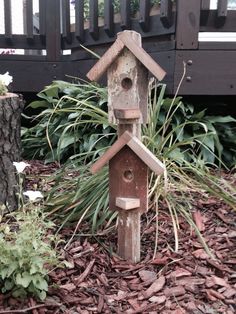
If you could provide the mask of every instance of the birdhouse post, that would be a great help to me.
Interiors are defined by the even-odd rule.
[[[109,163],[109,209],[118,211],[118,254],[123,258],[137,263],[140,259],[140,219],[141,213],[146,212],[148,208],[148,168],[160,175],[164,170],[164,165],[141,143],[141,123],[147,123],[148,72],[149,71],[160,80],[166,75],[162,69],[142,48],[140,34],[133,31],[123,31],[125,32],[119,33],[115,42],[89,72],[86,76],[93,81],[98,80],[107,70],[108,100],[108,104],[109,122],[117,124],[118,139],[103,156],[96,161],[91,168],[92,173],[96,172],[107,163]]]

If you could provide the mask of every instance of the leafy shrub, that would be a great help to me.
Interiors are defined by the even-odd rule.
[[[46,108],[37,117],[38,123],[32,128],[23,128],[22,133],[23,155],[26,159],[36,158],[43,159],[47,162],[52,160],[64,161],[72,155],[97,151],[112,144],[115,139],[115,133],[113,127],[108,125],[107,116],[107,89],[91,83],[73,84],[61,81],[55,81],[37,95],[42,99],[29,104],[33,108]],[[200,162],[210,164],[224,164],[230,168],[236,164],[235,141],[236,120],[229,116],[208,116],[205,109],[199,112],[190,104],[183,103],[181,97],[177,97],[174,101],[168,98],[164,98],[165,86],[161,87],[152,88],[149,99],[150,118],[153,122],[143,127],[144,136],[152,134],[152,142],[157,143],[162,154],[180,163],[184,161],[193,162]],[[161,88],[161,93],[159,99],[156,98]]]
[[[156,176],[152,174],[149,179],[149,191],[150,207],[158,209],[158,201],[162,200],[168,209],[173,222],[174,233],[176,240],[176,251],[178,247],[178,215],[182,215],[195,229],[197,233],[201,237],[191,218],[192,201],[200,194],[202,199],[206,199],[211,195],[218,197],[234,208],[236,203],[236,193],[235,188],[219,177],[212,175],[207,163],[212,164],[212,156],[218,161],[215,155],[217,148],[214,152],[211,145],[206,140],[202,146],[200,142],[215,134],[212,130],[213,121],[208,124],[208,118],[203,121],[204,112],[192,119],[194,108],[190,105],[184,105],[180,98],[174,99],[164,99],[165,85],[159,86],[155,85],[150,89],[149,106],[149,125],[143,126],[142,137],[144,144],[165,164],[167,170],[164,176]],[[53,176],[55,184],[48,196],[47,203],[48,209],[53,215],[57,215],[62,221],[62,226],[69,221],[78,221],[76,230],[85,218],[90,224],[93,233],[100,229],[108,229],[118,213],[110,213],[108,206],[108,171],[106,167],[94,175],[90,173],[89,168],[91,164],[106,148],[94,148],[69,158],[60,171]],[[84,109],[92,118],[95,111],[97,124],[106,125],[107,113],[99,111],[100,119],[95,107],[91,111],[91,105],[83,102]],[[204,153],[206,148],[210,155]],[[227,118],[234,123],[233,118]]]
[[[35,101],[30,104],[30,108],[40,108],[45,109],[35,118],[39,121],[33,128],[22,128],[22,134],[23,154],[24,158],[29,159],[35,158],[39,159],[43,159],[47,162],[55,160],[64,160],[74,154],[86,152],[92,149],[109,145],[114,134],[112,128],[108,124],[106,116],[107,90],[95,84],[90,83],[86,84],[73,84],[61,81],[55,81],[37,95],[41,100]]]
[[[10,222],[1,223],[0,232],[0,248],[1,252],[0,257],[0,284],[2,293],[11,292],[14,297],[25,297],[27,294],[35,296],[42,300],[46,297],[46,293],[48,289],[48,278],[47,276],[48,268],[57,264],[57,259],[56,252],[51,245],[52,238],[48,234],[49,230],[53,227],[52,223],[44,220],[44,215],[36,208],[30,208],[30,210],[26,212],[18,212],[13,216],[11,216]],[[44,239],[47,235],[47,240]]]

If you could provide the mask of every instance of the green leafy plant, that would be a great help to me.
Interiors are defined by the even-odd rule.
[[[175,250],[178,250],[178,216],[182,215],[197,232],[203,244],[207,248],[192,219],[191,213],[194,199],[197,195],[207,199],[211,195],[218,197],[235,209],[236,200],[236,189],[220,177],[213,175],[209,166],[218,167],[213,161],[220,162],[221,154],[216,155],[217,149],[213,150],[211,145],[205,140],[209,137],[216,136],[215,140],[219,141],[219,136],[212,131],[213,122],[208,125],[209,119],[203,120],[203,112],[193,118],[194,108],[190,105],[184,105],[180,98],[164,99],[165,85],[156,85],[150,86],[149,109],[149,126],[143,126],[143,142],[166,166],[167,172],[162,176],[150,175],[149,189],[150,207],[156,209],[158,215],[158,205],[160,200],[166,206],[172,219],[176,243]],[[107,148],[105,146],[97,148],[93,146],[94,148],[70,157],[63,167],[53,178],[55,184],[48,196],[47,203],[49,214],[57,215],[62,221],[62,226],[69,222],[77,221],[76,231],[81,223],[85,219],[91,223],[92,232],[110,228],[117,214],[108,211],[108,172],[106,168],[93,176],[89,171],[90,164]],[[97,114],[96,107],[91,110],[91,105],[83,101],[83,106],[89,117],[102,127],[107,118],[107,113],[100,110]],[[228,123],[235,123],[234,119],[228,118]],[[206,147],[210,155],[204,153]]]
[[[107,100],[107,90],[104,88],[92,83],[75,83],[73,84],[61,81],[55,81],[37,95],[41,100],[35,101],[30,104],[31,109],[40,108],[45,109],[35,118],[39,121],[33,128],[22,128],[22,134],[23,156],[27,159],[35,158],[42,159],[42,158],[48,162],[55,160],[59,161],[64,160],[74,154],[86,152],[93,149],[109,145],[114,134],[112,127],[108,125],[106,112]]]
[[[56,239],[52,234],[54,224],[46,219],[45,215],[42,211],[42,206],[37,202],[44,197],[40,191],[27,191],[23,192],[23,178],[25,168],[31,166],[22,161],[20,162],[13,162],[17,172],[19,189],[18,194],[18,210],[10,214],[6,214],[0,217],[0,248],[1,252],[0,259],[0,281],[2,293],[11,292],[14,297],[24,297],[29,294],[37,297],[42,300],[46,297],[46,293],[48,289],[47,275],[49,268],[57,264],[57,254],[52,245]],[[28,198],[30,202],[25,203],[24,196]],[[6,206],[3,205],[3,213]]]
[[[9,219],[5,222],[1,222],[0,233],[0,247],[1,251],[0,260],[0,279],[1,291],[2,293],[11,292],[14,297],[24,297],[29,294],[37,297],[42,300],[46,297],[46,293],[48,289],[48,275],[49,267],[55,266],[57,263],[57,257],[56,252],[51,245],[53,237],[48,235],[48,233],[53,227],[53,223],[45,221],[45,215],[41,213],[40,209],[31,205],[29,210],[22,212],[18,212],[7,217]],[[47,240],[44,239],[47,235]]]
[[[131,10],[132,14],[135,14],[139,9],[139,0],[131,0],[130,2]],[[99,16],[103,17],[104,15],[104,0],[99,0],[98,2],[98,6]],[[89,0],[85,0],[84,3],[84,15],[85,19],[89,19]],[[114,13],[118,13],[120,10],[120,1],[118,0],[113,0]],[[152,0],[151,3],[151,5],[158,4],[160,3],[160,0]]]

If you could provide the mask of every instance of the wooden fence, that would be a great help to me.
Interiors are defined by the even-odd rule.
[[[182,82],[179,93],[185,95],[234,95],[236,91],[236,42],[199,42],[199,32],[236,32],[236,11],[227,9],[227,0],[218,0],[217,10],[210,10],[210,0],[178,0],[174,2],[170,0],[161,0],[159,5],[151,6],[151,0],[140,0],[138,10],[132,13],[131,0],[120,0],[119,12],[114,12],[112,0],[104,0],[104,8],[101,15],[98,0],[89,0],[89,8],[88,17],[85,16],[85,0],[74,0],[74,22],[70,19],[71,5],[69,0],[39,0],[38,26],[35,27],[34,21],[32,0],[25,0],[24,21],[24,34],[12,34],[12,15],[11,0],[4,0],[4,15],[5,33],[0,35],[0,48],[15,49],[24,49],[27,53],[23,55],[0,55],[0,72],[9,71],[14,78],[13,90],[19,92],[38,91],[55,79],[66,79],[66,75],[84,78],[87,72],[97,59],[80,45],[82,45],[94,52],[102,55],[116,37],[117,33],[125,29],[132,29],[142,34],[144,49],[167,71],[166,81],[170,95],[176,92],[186,63],[186,74]],[[62,52],[69,50],[69,55]]]

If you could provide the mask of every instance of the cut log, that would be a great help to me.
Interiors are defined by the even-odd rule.
[[[22,98],[15,94],[9,93],[4,96],[0,96],[0,209],[3,209],[2,205],[5,205],[7,211],[11,211],[16,209],[18,204],[17,203],[18,181],[15,168],[13,164],[14,161],[19,161],[20,159],[21,144],[20,137],[21,115],[24,105]]]

